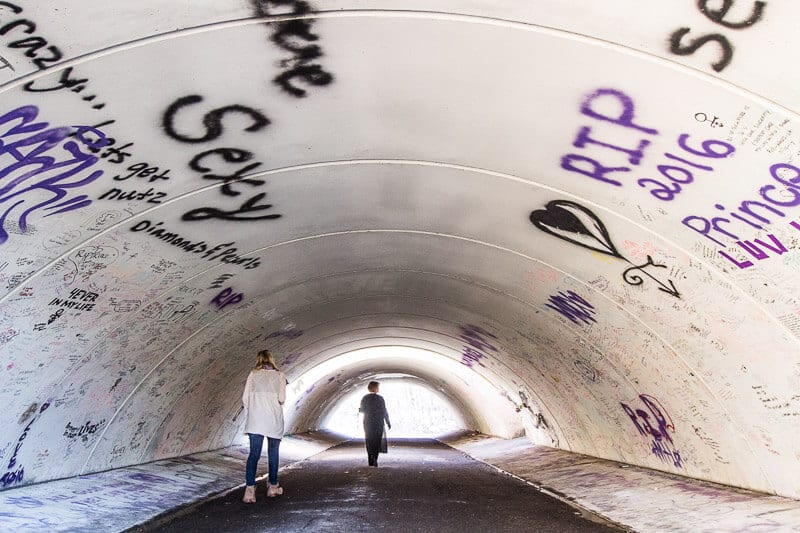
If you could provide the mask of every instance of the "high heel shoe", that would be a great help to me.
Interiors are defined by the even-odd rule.
[[[268,485],[267,496],[270,497],[275,497],[280,495],[283,494],[283,489],[280,485],[276,484],[275,485],[269,484]]]
[[[255,492],[255,486],[246,486],[243,498],[243,503],[256,503]]]

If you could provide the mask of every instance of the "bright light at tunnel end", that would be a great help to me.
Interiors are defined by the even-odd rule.
[[[332,355],[315,365],[311,364],[303,369],[288,369],[286,424],[288,433],[318,430],[330,431],[349,438],[363,438],[363,430],[358,413],[359,400],[367,393],[367,384],[371,379],[381,382],[380,393],[385,399],[392,423],[389,438],[432,438],[464,430],[476,430],[490,434],[503,434],[492,432],[489,420],[496,419],[487,410],[486,398],[498,395],[495,388],[471,368],[461,364],[459,360],[441,353],[415,347],[383,345],[359,349],[337,355]]]
[[[388,376],[376,375],[372,379],[380,382],[380,394],[384,397],[392,426],[388,433],[388,438],[433,438],[449,433],[465,429],[465,424],[463,418],[446,398],[420,383],[412,376],[392,375]],[[363,438],[364,433],[358,411],[361,398],[368,393],[365,386],[362,390],[354,390],[339,401],[322,423],[322,428],[349,438]]]

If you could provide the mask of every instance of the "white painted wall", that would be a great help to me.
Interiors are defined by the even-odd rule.
[[[475,391],[451,388],[477,425],[498,414],[511,434],[524,426],[534,442],[685,475],[795,497],[800,497],[798,431],[800,302],[797,295],[800,161],[798,73],[783,65],[800,47],[794,26],[800,7],[778,2],[685,2],[653,5],[632,0],[597,2],[317,2],[298,19],[288,8],[244,0],[204,2],[0,2],[0,376],[3,488],[220,447],[237,439],[240,389],[258,348],[272,347],[291,379],[348,350],[389,344],[430,349],[493,386],[499,409],[483,407]],[[329,386],[328,400],[365,370],[352,367]],[[416,362],[410,372],[434,381],[448,377]],[[321,407],[300,406],[298,418],[313,422]],[[385,361],[386,372],[408,363]]]

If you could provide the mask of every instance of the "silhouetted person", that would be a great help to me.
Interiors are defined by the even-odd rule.
[[[368,385],[369,394],[362,397],[360,405],[359,412],[363,414],[363,424],[365,435],[365,440],[369,466],[377,467],[378,457],[379,453],[386,453],[388,448],[384,422],[391,428],[391,425],[383,397],[377,394],[379,389],[379,383],[376,381],[371,381]]]
[[[258,353],[255,368],[249,373],[243,393],[242,400],[246,420],[244,431],[249,436],[250,450],[246,465],[246,488],[242,502],[255,503],[255,481],[257,465],[261,455],[264,436],[268,441],[268,498],[283,494],[283,489],[278,484],[279,449],[284,430],[284,420],[282,406],[285,400],[286,378],[284,373],[279,370],[270,351],[263,350]]]

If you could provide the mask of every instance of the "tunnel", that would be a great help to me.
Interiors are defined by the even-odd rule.
[[[800,137],[798,75],[790,60],[800,48],[797,4],[749,0],[537,2],[274,0],[73,3],[0,1],[0,343],[3,491],[230,447],[242,438],[241,391],[259,349],[270,348],[289,381],[287,435],[315,432],[340,400],[373,376],[403,374],[440,393],[463,417],[465,430],[669,474],[790,499],[800,499],[800,282],[791,280],[800,270]]]

